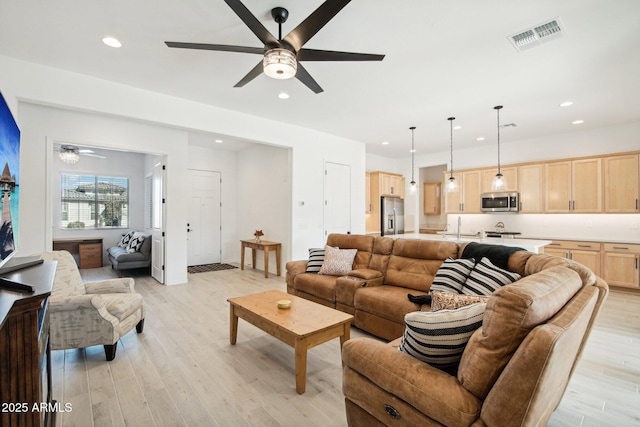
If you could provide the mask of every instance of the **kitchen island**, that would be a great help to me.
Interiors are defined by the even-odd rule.
[[[519,247],[534,253],[541,253],[544,246],[551,244],[552,240],[541,240],[514,238],[487,238],[481,239],[477,237],[462,234],[459,240],[455,234],[439,235],[435,234],[407,233],[385,236],[386,237],[409,239],[416,239],[438,241],[449,241],[457,243],[461,243],[474,242],[488,244],[502,245],[506,246]]]

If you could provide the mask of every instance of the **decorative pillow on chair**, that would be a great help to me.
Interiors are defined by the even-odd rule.
[[[348,274],[352,269],[353,263],[358,249],[342,249],[336,248],[326,245],[325,248],[325,255],[323,264],[318,274],[339,276]]]
[[[478,303],[454,310],[429,311],[419,311],[406,314],[405,319],[406,329],[400,344],[399,350],[431,365],[440,368],[447,368],[458,365],[467,343],[473,333],[481,327],[486,304]]]
[[[447,258],[440,266],[433,280],[430,290],[460,294],[462,290],[463,286],[474,266],[475,262],[474,258],[460,259]]]
[[[306,270],[306,273],[318,273],[323,265],[325,254],[325,250],[322,248],[310,248],[309,251],[309,258]]]
[[[117,246],[126,249],[131,239],[135,232],[133,231],[131,231],[122,236],[121,240],[118,242]]]
[[[431,293],[431,311],[437,311],[445,309],[449,310],[456,309],[476,303],[486,303],[489,297],[490,296],[455,294],[447,292],[436,291]]]
[[[131,253],[138,252],[142,246],[143,243],[145,239],[145,237],[142,233],[138,232],[135,232],[128,243],[127,247],[126,248],[127,253]]]
[[[521,277],[519,274],[504,270],[492,264],[488,258],[483,257],[479,263],[474,267],[463,286],[462,293],[468,295],[490,295],[502,286],[515,282]]]

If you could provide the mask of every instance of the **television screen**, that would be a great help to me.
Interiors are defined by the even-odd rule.
[[[0,225],[0,267],[7,262],[17,249],[18,223],[20,142],[20,131],[4,98],[0,92],[0,167],[2,171],[0,178],[0,203],[2,210]]]

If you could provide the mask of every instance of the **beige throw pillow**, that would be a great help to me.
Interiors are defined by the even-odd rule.
[[[489,297],[488,296],[474,295],[455,294],[447,292],[436,291],[431,293],[432,300],[431,301],[431,311],[437,311],[445,309],[457,309],[469,305],[477,303],[486,303]]]
[[[341,249],[325,245],[325,254],[322,266],[318,274],[339,276],[348,274],[352,269],[353,263],[358,249]]]

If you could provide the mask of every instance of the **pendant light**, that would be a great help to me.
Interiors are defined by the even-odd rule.
[[[446,120],[450,120],[450,156],[451,154],[450,162],[450,176],[446,185],[446,192],[455,192],[459,191],[458,183],[453,175],[453,122],[455,119],[455,117],[450,117]]]
[[[492,180],[491,186],[493,191],[502,191],[506,190],[507,186],[507,182],[506,177],[503,176],[501,172],[500,157],[500,117],[499,113],[503,106],[499,105],[494,107],[496,111],[497,115],[497,132],[498,154],[498,171]]]
[[[410,192],[411,194],[415,194],[417,189],[416,183],[414,177],[414,158],[415,154],[414,139],[414,132],[416,128],[417,127],[413,126],[408,129],[410,129],[412,134],[411,141],[411,162],[412,160],[411,169],[412,179],[410,183]]]

